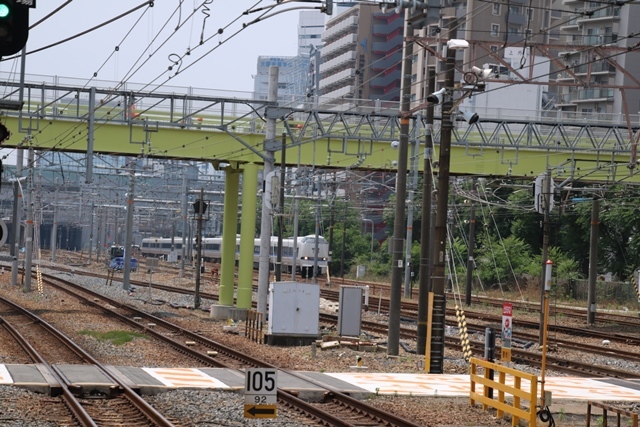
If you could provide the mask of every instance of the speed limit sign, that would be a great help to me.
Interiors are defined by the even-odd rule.
[[[247,369],[245,380],[245,397],[244,414],[245,418],[276,418],[277,388],[277,369]]]

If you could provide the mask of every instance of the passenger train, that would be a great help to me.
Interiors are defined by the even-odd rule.
[[[304,276],[311,275],[313,270],[316,239],[314,234],[297,238],[297,251],[296,270]],[[168,256],[171,251],[171,238],[143,238],[141,246],[141,252],[143,256],[150,257]],[[222,237],[203,238],[202,247],[202,256],[205,260],[213,262],[221,262]],[[319,274],[326,274],[329,257],[329,244],[322,236],[318,236],[318,250],[317,265]],[[293,257],[293,238],[282,239],[282,258],[283,272],[291,272]],[[277,255],[277,237],[272,236],[270,246],[270,263],[274,265]],[[261,239],[254,239],[254,268],[258,268]],[[179,257],[182,251],[182,238],[177,236],[174,240],[174,248]],[[237,235],[236,240],[235,257],[237,262],[239,256],[240,239]],[[194,255],[197,248],[195,239],[192,239],[193,251]]]

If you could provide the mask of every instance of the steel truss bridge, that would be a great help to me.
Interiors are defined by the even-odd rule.
[[[248,163],[263,164],[266,147],[276,152],[281,148],[281,136],[286,136],[287,162],[288,166],[310,166],[327,169],[393,170],[397,153],[389,144],[400,138],[400,117],[397,104],[384,104],[367,100],[345,104],[321,103],[315,107],[306,99],[288,104],[237,98],[197,95],[185,88],[184,93],[165,93],[162,86],[145,91],[27,82],[23,88],[24,105],[21,111],[2,110],[4,102],[20,100],[19,83],[0,81],[4,95],[0,102],[1,120],[13,134],[2,146],[85,153],[90,166],[92,154],[101,154],[206,161],[218,166],[223,162],[235,166]],[[640,124],[637,117],[632,122],[621,117],[544,112],[503,111],[499,109],[478,111],[480,122],[470,126],[458,120],[452,136],[451,173],[455,175],[534,177],[548,170],[565,182],[573,181],[639,183],[640,177],[636,170],[636,149]],[[410,143],[422,143],[427,129],[432,128],[436,148],[432,159],[437,162],[440,121],[436,110],[435,123],[430,128],[421,113],[411,115]],[[265,141],[265,121],[268,117],[277,119],[276,141]]]

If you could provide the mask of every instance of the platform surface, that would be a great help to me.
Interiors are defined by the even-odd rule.
[[[355,397],[362,397],[373,394],[387,395],[436,396],[468,396],[470,389],[470,375],[398,373],[376,373],[359,370],[355,372],[325,373],[302,371],[302,380],[284,371],[278,371],[278,388],[293,391],[310,400],[322,395],[327,388],[348,393]],[[145,394],[154,394],[175,388],[201,388],[242,392],[244,385],[244,374],[231,369],[211,368],[147,368],[110,366],[109,370]],[[546,377],[545,390],[551,391],[554,400],[640,401],[640,380],[634,380],[570,377]],[[53,381],[42,365],[0,365],[0,385],[13,385],[44,392],[53,386]],[[108,389],[116,386],[97,367],[89,365],[53,365],[71,383],[87,391]]]

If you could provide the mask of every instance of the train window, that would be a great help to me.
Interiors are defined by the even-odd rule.
[[[162,243],[161,246],[164,249],[170,249],[171,247],[171,243]]]
[[[215,243],[211,245],[213,250],[218,251],[220,250],[220,245],[219,243]]]
[[[175,244],[176,249],[182,249],[182,243],[176,243],[176,246]]]
[[[260,252],[260,246],[256,245],[255,247],[254,245],[254,254],[259,254]]]
[[[149,243],[147,242],[142,242],[142,246],[143,248],[147,248],[149,247]]]

